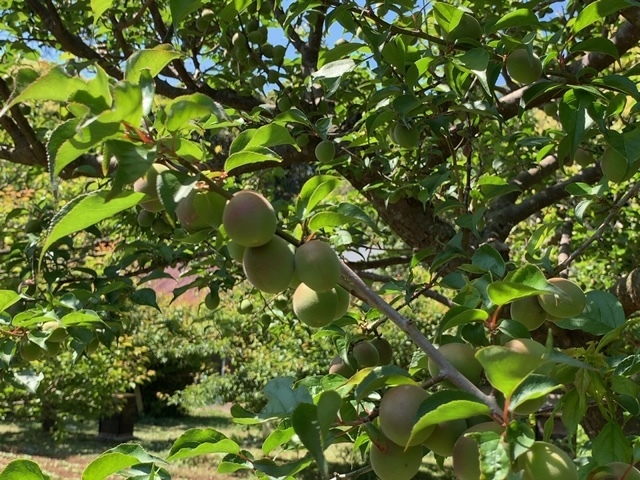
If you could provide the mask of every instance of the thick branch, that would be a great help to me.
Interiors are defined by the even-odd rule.
[[[610,291],[618,298],[622,305],[626,316],[628,316],[640,310],[640,268],[637,268],[625,276],[620,278]]]

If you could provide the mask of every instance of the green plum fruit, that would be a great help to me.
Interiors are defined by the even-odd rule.
[[[40,346],[26,339],[20,342],[19,349],[20,353],[23,359],[29,362],[39,360],[44,356],[45,352]]]
[[[247,247],[239,244],[231,240],[227,244],[227,249],[232,259],[239,263],[243,263],[243,257]]]
[[[481,478],[480,462],[479,457],[479,446],[475,439],[465,435],[469,433],[494,431],[496,433],[501,434],[503,430],[501,426],[495,422],[485,422],[473,426],[466,430],[458,439],[455,443],[452,454],[453,469],[457,480],[477,480]]]
[[[530,84],[541,78],[542,73],[542,64],[538,56],[535,53],[530,55],[527,49],[522,48],[515,50],[509,54],[506,60],[506,68],[509,75],[514,81],[523,84]]]
[[[47,340],[47,342],[58,343],[63,342],[68,336],[67,330],[62,325],[62,324],[56,321],[50,321],[42,324],[42,331],[49,333]]]
[[[215,289],[210,289],[210,290],[205,297],[204,302],[206,308],[212,311],[217,309],[220,303],[220,299],[218,291]]]
[[[621,154],[611,147],[607,147],[600,160],[600,165],[603,173],[611,182],[618,183],[623,181],[627,175],[628,166],[627,159]]]
[[[325,292],[318,292],[310,288],[305,283],[300,283],[294,292],[292,303],[294,312],[298,319],[307,325],[316,328],[324,327],[330,323],[335,319],[338,305],[338,295],[335,289]]]
[[[155,216],[152,212],[142,209],[137,216],[137,222],[140,227],[144,228],[148,228],[152,226]]]
[[[400,146],[407,149],[415,149],[419,144],[420,136],[420,132],[416,126],[405,126],[402,122],[398,122],[393,129],[392,139]]]
[[[334,142],[327,140],[323,140],[316,146],[315,151],[315,155],[317,160],[321,162],[330,162],[335,156],[335,151],[336,151]]]
[[[514,300],[511,304],[510,310],[512,319],[522,324],[530,331],[532,331],[540,327],[546,319],[548,315],[546,311],[541,307],[537,297],[533,296],[531,297],[526,297]]]
[[[357,365],[359,369],[363,368],[376,366],[379,362],[379,355],[377,349],[370,342],[365,340],[358,343],[354,345],[352,350],[352,354],[356,361]]]
[[[172,233],[173,229],[164,219],[160,218],[155,218],[152,223],[151,228],[152,232],[157,235],[160,236],[168,235]]]
[[[337,296],[337,302],[336,313],[333,320],[337,320],[343,317],[347,312],[349,307],[350,301],[350,293],[345,289],[338,285],[335,288]]]
[[[229,238],[238,244],[247,247],[256,247],[264,244],[271,240],[277,228],[277,219],[275,211],[269,201],[257,192],[246,190],[237,193],[231,198],[224,209],[222,222]]]
[[[475,17],[465,12],[457,26],[451,31],[444,35],[445,39],[450,43],[454,43],[468,39],[477,41],[481,39],[483,33],[481,25]]]
[[[223,213],[227,200],[222,196],[214,192],[197,190],[192,190],[187,196],[179,201],[176,208],[176,215],[182,226],[188,231],[193,232],[206,229],[219,227],[222,222]]]
[[[586,297],[584,292],[578,285],[571,281],[560,277],[548,279],[551,284],[559,289],[563,293],[553,294],[542,294],[537,298],[542,308],[552,317],[563,319],[564,318],[570,318],[578,315],[583,312],[586,305]]]
[[[147,196],[138,204],[144,209],[151,212],[158,212],[164,210],[164,206],[159,197],[157,190],[157,180],[159,175],[164,172],[169,170],[165,165],[154,163],[147,171],[144,176],[135,181],[133,187],[135,192],[143,193]]]
[[[455,444],[458,439],[468,428],[464,419],[457,419],[454,420],[442,422],[436,425],[432,433],[423,443],[423,445],[430,449],[434,453],[443,457],[452,457]]]
[[[555,445],[546,442],[538,441],[533,443],[529,450],[517,457],[515,469],[522,472],[522,480],[538,480],[542,479],[557,480],[578,480],[578,474],[577,467],[567,453]]]
[[[273,236],[266,244],[255,247],[248,247],[245,251],[243,258],[243,270],[248,281],[259,290],[266,293],[277,294],[287,289],[293,277],[295,265],[294,259],[294,255],[289,246],[288,242],[278,236]]]
[[[475,356],[475,349],[467,343],[448,343],[440,346],[438,350],[456,369],[470,381],[476,385],[479,385],[482,379],[483,368]],[[439,373],[439,369],[433,361],[429,358],[428,365],[428,369],[431,375],[435,376]]]
[[[546,353],[546,347],[540,343],[532,339],[519,338],[517,339],[513,339],[505,343],[504,347],[514,352],[522,354],[531,355],[535,357],[540,358]]]
[[[391,345],[385,338],[381,337],[377,337],[371,340],[371,344],[375,347],[378,352],[379,360],[379,365],[387,365],[391,363],[393,359],[393,350]]]
[[[408,480],[414,477],[418,472],[422,462],[423,450],[420,445],[404,448],[387,439],[382,438],[376,443],[371,442],[370,457],[370,463],[373,471],[380,480]]]
[[[201,32],[206,32],[212,24],[214,24],[215,19],[215,15],[213,11],[209,9],[203,9],[200,13],[196,21],[195,25],[197,30]]]
[[[348,363],[343,360],[340,356],[336,356],[330,363],[329,374],[338,374],[346,378],[349,378],[354,375],[356,371],[354,367]],[[355,358],[352,363],[355,364]]]
[[[428,398],[429,394],[422,388],[416,385],[400,385],[391,388],[385,392],[380,403],[379,412],[379,416],[380,428],[386,437],[395,443],[403,447],[419,445],[425,441],[432,432],[435,426],[424,429],[409,442],[411,431],[416,421],[416,416],[421,403]]]
[[[337,255],[330,245],[319,240],[312,240],[303,244],[296,249],[295,256],[295,268],[299,279],[309,287],[317,291],[323,292],[328,291],[336,287],[340,274],[340,261]]]
[[[574,158],[577,164],[583,167],[588,167],[594,164],[594,158],[591,152],[587,150],[582,148],[578,148],[575,153]]]

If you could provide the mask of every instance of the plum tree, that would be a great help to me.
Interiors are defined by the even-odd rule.
[[[517,457],[515,470],[522,472],[522,480],[536,480],[543,479],[558,480],[562,479],[571,480],[578,480],[578,472],[576,466],[567,453],[555,445],[545,442],[538,441],[533,443],[529,450]]]
[[[333,141],[327,140],[323,140],[316,146],[315,151],[315,155],[317,160],[321,162],[330,162],[335,156],[335,145]]]
[[[604,152],[600,160],[600,165],[603,173],[611,182],[618,183],[623,181],[627,177],[628,166],[627,159],[617,151],[611,147],[607,147]]]
[[[372,343],[366,340],[364,340],[355,344],[352,349],[352,354],[359,368],[363,368],[376,366],[379,362],[380,358],[379,357],[378,351]]]
[[[309,287],[317,291],[324,292],[328,291],[336,287],[340,273],[340,262],[338,257],[334,250],[326,243],[319,240],[313,240],[303,244],[296,249],[295,256],[295,268],[299,279]]]
[[[222,222],[229,238],[238,244],[247,247],[255,247],[266,244],[274,236],[277,226],[277,219],[275,211],[269,201],[260,194],[253,191],[239,191],[231,198],[224,209]]]
[[[325,292],[318,292],[301,283],[296,289],[293,295],[293,311],[300,321],[312,327],[319,328],[327,325],[333,321],[336,317],[338,304],[338,295],[335,289]]]
[[[187,230],[193,232],[210,228],[218,228],[222,222],[224,208],[227,202],[226,198],[214,192],[197,190],[194,189],[184,198],[179,201],[176,208],[176,216],[183,227]]]
[[[511,304],[510,310],[511,318],[523,324],[530,331],[537,329],[542,325],[548,316],[547,311],[543,309],[539,302],[537,297],[526,297],[514,300]]]
[[[243,256],[243,270],[248,281],[259,290],[266,293],[277,294],[287,289],[293,277],[295,265],[294,259],[294,255],[290,248],[288,243],[279,236],[273,236],[266,244],[255,247],[247,247]]]
[[[475,349],[468,344],[455,342],[441,345],[437,350],[468,379],[473,383],[477,385],[481,383],[483,369],[480,363],[475,357]],[[428,369],[431,375],[436,376],[439,372],[439,367],[429,358],[428,365]]]
[[[415,423],[418,410],[422,402],[428,398],[429,394],[422,388],[416,385],[400,385],[391,388],[385,392],[380,403],[379,414],[380,428],[386,437],[396,444],[403,446],[413,446],[418,445],[424,442],[434,430],[435,426],[426,428],[413,438],[409,444],[412,429]]]
[[[506,63],[506,68],[510,77],[517,82],[523,84],[529,84],[534,82],[540,78],[542,74],[542,64],[539,58],[535,53],[531,53],[531,55],[527,49],[516,49],[507,56]]]
[[[133,185],[134,191],[145,194],[147,196],[139,204],[142,208],[150,212],[158,212],[164,210],[164,206],[159,197],[157,190],[157,179],[160,174],[169,170],[168,167],[158,163],[153,163],[144,176],[135,181]]]
[[[452,457],[455,444],[460,437],[468,428],[466,421],[462,419],[452,420],[438,423],[431,434],[422,444],[436,454],[445,457]]]
[[[479,454],[479,445],[475,439],[466,435],[470,433],[493,432],[498,434],[502,434],[503,428],[495,422],[483,422],[468,428],[458,439],[455,443],[452,455],[452,460],[454,472],[458,480],[477,480],[481,478],[481,474]]]
[[[371,340],[371,344],[375,347],[378,352],[379,360],[379,365],[387,365],[391,363],[393,359],[393,349],[389,341],[382,337],[376,337]]]
[[[553,294],[543,294],[538,297],[540,305],[551,317],[560,318],[569,318],[581,314],[586,305],[586,297],[582,289],[572,281],[559,277],[548,279],[549,283],[561,290],[561,293]]]
[[[408,480],[414,477],[418,472],[422,463],[423,451],[422,447],[419,445],[406,448],[400,446],[388,439],[382,438],[376,442],[372,442],[369,457],[372,469],[380,480]]]

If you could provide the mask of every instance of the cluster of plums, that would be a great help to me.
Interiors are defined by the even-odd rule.
[[[382,337],[376,337],[370,340],[363,340],[356,343],[352,346],[346,360],[339,356],[334,357],[330,364],[329,373],[334,374],[338,374],[348,378],[355,374],[356,371],[363,368],[386,365],[390,364],[393,358],[393,350],[389,342]]]
[[[546,320],[554,321],[560,319],[570,318],[578,315],[583,312],[587,300],[585,294],[581,288],[573,282],[563,278],[557,277],[547,280],[560,291],[557,293],[550,293],[518,299],[511,303],[511,318],[521,323],[530,331],[534,330],[541,326]]]

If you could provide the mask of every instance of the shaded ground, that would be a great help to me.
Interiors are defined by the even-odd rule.
[[[63,440],[58,442],[41,431],[39,424],[32,422],[0,424],[0,471],[13,460],[26,458],[38,463],[43,471],[51,476],[53,480],[67,480],[80,479],[83,471],[88,464],[106,450],[115,446],[120,442],[101,440],[97,438],[97,424],[89,423],[72,428]],[[266,435],[259,427],[246,427],[231,423],[227,407],[211,407],[199,411],[193,415],[180,418],[141,419],[135,423],[135,442],[141,445],[150,453],[163,457],[167,455],[174,441],[185,431],[191,428],[202,427],[214,428],[240,444],[259,457],[261,444]],[[167,468],[175,480],[218,480],[243,478],[243,475],[222,475],[217,473],[217,467],[221,456],[209,455],[172,463]],[[350,450],[345,447],[338,449],[332,448],[327,456],[329,461],[336,465],[336,470],[347,472],[352,470]],[[440,471],[435,465],[425,463],[424,471],[415,479],[449,478],[441,473],[434,475],[427,473]],[[357,477],[362,480],[375,479],[374,475],[370,473]],[[305,480],[318,477],[312,471],[305,475]]]

